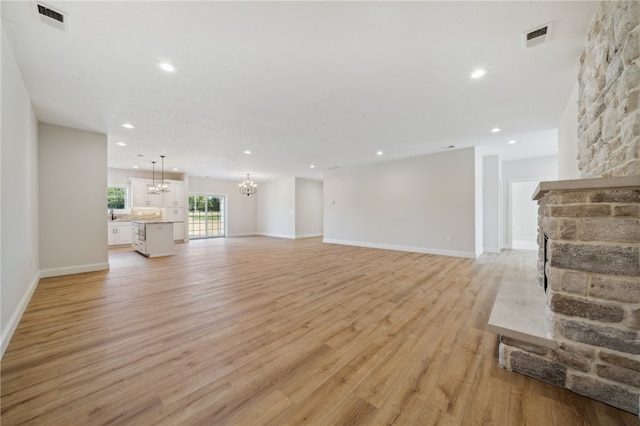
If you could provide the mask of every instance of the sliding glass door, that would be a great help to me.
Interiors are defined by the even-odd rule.
[[[192,239],[202,238],[221,237],[225,236],[225,198],[222,196],[208,195],[189,195],[189,238]]]

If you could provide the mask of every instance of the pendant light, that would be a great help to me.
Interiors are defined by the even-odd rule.
[[[159,192],[157,187],[155,184],[155,161],[151,161],[153,170],[152,173],[152,184],[147,184],[147,194],[158,194]]]
[[[158,183],[157,188],[158,192],[170,192],[169,187],[169,183],[164,180],[164,160],[165,156],[161,154],[162,164],[162,170],[161,181]]]

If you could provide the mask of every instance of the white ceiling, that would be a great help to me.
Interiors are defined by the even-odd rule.
[[[587,28],[598,2],[565,1],[461,2],[50,2],[44,3],[69,15],[69,33],[40,22],[33,1],[2,1],[2,19],[39,120],[109,134],[109,167],[151,169],[151,162],[166,154],[166,171],[175,168],[192,175],[236,180],[250,172],[257,181],[292,176],[321,179],[323,170],[438,152],[453,144],[457,148],[476,146],[509,159],[556,154],[555,130],[575,83],[579,57],[585,41]],[[549,22],[554,22],[550,43],[523,50],[521,34]],[[158,62],[169,61],[178,69],[172,75],[157,68]],[[485,77],[474,81],[469,75],[478,66],[488,70]],[[132,131],[120,126],[127,121],[136,126]],[[504,130],[494,135],[489,131],[496,125]],[[517,139],[519,144],[507,145],[508,139]]]

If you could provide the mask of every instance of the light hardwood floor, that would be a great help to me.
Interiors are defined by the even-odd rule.
[[[132,251],[111,251],[111,271],[42,279],[1,362],[1,418],[3,426],[22,424],[243,425],[438,425],[638,425],[638,417],[565,390],[498,368],[497,337],[485,328],[501,276],[512,274],[533,279],[534,252],[507,251],[500,255],[487,254],[476,260],[324,244],[318,239],[290,240],[257,237],[192,241],[178,246],[174,257],[147,259]]]

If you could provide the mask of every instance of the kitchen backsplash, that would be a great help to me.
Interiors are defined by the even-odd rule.
[[[130,213],[114,213],[117,220],[125,221],[130,220],[132,221],[137,220],[155,220],[162,219],[162,208],[148,207],[141,207],[139,208],[132,208]],[[112,219],[110,214],[108,211],[108,219]]]

